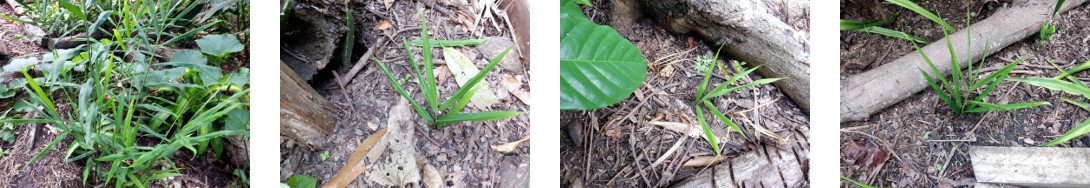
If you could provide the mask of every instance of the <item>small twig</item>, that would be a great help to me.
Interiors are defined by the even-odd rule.
[[[356,112],[356,110],[352,101],[348,94],[346,93],[345,88],[345,84],[342,80],[340,75],[336,72],[332,71],[336,81],[338,82],[338,87],[339,85],[340,92],[343,96],[348,104],[351,110],[351,112]]]

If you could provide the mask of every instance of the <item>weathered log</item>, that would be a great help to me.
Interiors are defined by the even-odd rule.
[[[281,134],[289,137],[312,148],[321,148],[327,146],[330,134],[331,135],[338,117],[329,101],[320,95],[281,61],[280,68],[280,126]]]
[[[1031,187],[1090,187],[1090,164],[1090,158],[1085,157],[1090,155],[1090,148],[1055,148],[1033,147],[1000,147],[976,146],[969,149],[974,175],[979,182],[991,183],[1008,184]]]
[[[638,0],[641,10],[669,30],[680,33],[694,33],[710,43],[722,45],[727,55],[756,66],[763,65],[757,72],[765,77],[784,78],[773,84],[794,101],[804,112],[809,113],[810,94],[809,45],[809,32],[792,26],[789,20],[808,19],[809,1],[787,0],[770,1],[756,0]]]
[[[679,188],[702,187],[804,187],[809,184],[807,168],[809,163],[809,145],[807,141],[809,137],[808,127],[799,127],[799,131],[807,135],[793,134],[786,138],[801,141],[779,146],[759,146],[753,151],[744,153],[739,156],[732,158],[678,183],[672,187]]]
[[[872,70],[852,76],[841,82],[841,122],[865,120],[872,114],[895,104],[928,87],[926,80],[917,68],[921,68],[930,74],[934,74],[916,50]],[[1026,37],[1037,34],[1043,24],[1047,20],[1056,1],[1015,0],[1010,8],[1003,8],[986,19],[950,35],[949,39],[960,62],[975,62],[985,55],[994,53]],[[946,39],[941,39],[921,48],[944,77],[950,76],[952,64]],[[1087,0],[1072,0],[1066,2],[1059,12],[1061,13],[1082,4]],[[971,47],[967,47],[967,34],[972,35],[973,41]],[[985,38],[991,40],[985,52]],[[961,69],[966,67],[971,63],[960,63]]]
[[[318,71],[323,69],[332,61],[334,56],[341,54],[337,49],[343,42],[346,30],[345,2],[349,2],[356,19],[357,32],[355,37],[358,41],[373,41],[373,35],[358,35],[365,31],[370,32],[371,29],[360,24],[367,14],[363,1],[323,0],[310,0],[304,1],[296,0],[293,4],[285,29],[281,36],[281,59],[305,81],[310,81]]]

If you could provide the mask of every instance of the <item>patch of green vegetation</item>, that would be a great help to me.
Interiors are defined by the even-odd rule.
[[[758,66],[736,74],[726,82],[720,84],[706,93],[704,92],[714,69],[712,66],[723,66],[718,63],[714,63],[704,70],[705,75],[702,82],[698,88],[697,95],[694,106],[695,113],[708,141],[718,156],[722,153],[719,148],[717,139],[711,130],[703,115],[703,111],[702,104],[718,119],[726,124],[736,131],[740,133],[748,140],[748,138],[739,126],[723,115],[709,99],[722,96],[739,89],[770,83],[781,79],[779,78],[769,78],[761,79],[739,86],[729,88],[725,87],[731,85],[742,78],[761,67]],[[718,50],[717,52],[713,59],[718,59]]]

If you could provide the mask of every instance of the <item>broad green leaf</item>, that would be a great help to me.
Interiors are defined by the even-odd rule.
[[[469,39],[465,40],[430,40],[429,45],[433,47],[450,47],[459,46],[470,45],[481,44],[487,41],[484,39]],[[413,40],[408,43],[415,46],[423,46],[423,40]]]
[[[240,131],[244,131],[248,130],[248,126],[250,123],[250,112],[246,110],[242,109],[232,109],[227,115],[225,130]]]
[[[171,60],[172,63],[178,63],[182,65],[188,64],[197,65],[207,65],[207,59],[201,52],[194,50],[186,50],[179,52],[175,53]],[[164,65],[161,62],[160,65]]]
[[[932,20],[933,21],[942,25],[942,27],[951,32],[955,31],[955,29],[944,21],[938,16],[934,14],[913,2],[909,0],[885,0],[888,2],[904,7]]]
[[[15,72],[26,71],[31,67],[38,63],[40,61],[36,58],[34,57],[30,57],[28,58],[22,58],[12,59],[7,65],[3,66],[3,72]]]
[[[315,188],[317,185],[317,179],[313,177],[305,175],[294,175],[288,179],[287,185],[293,188]]]
[[[477,121],[475,122],[500,119],[522,114],[527,112],[500,111],[489,111],[491,112],[468,113],[452,114],[448,114],[438,119],[437,123],[447,124],[452,123],[464,121]]]
[[[88,20],[83,11],[82,8],[69,2],[66,0],[59,0],[60,5],[76,16],[82,20]]]
[[[221,35],[207,35],[195,41],[201,50],[202,52],[218,57],[222,57],[229,53],[238,52],[242,51],[245,46],[239,42],[239,40],[234,35],[228,34],[223,34]]]
[[[1090,120],[1088,120],[1076,126],[1071,130],[1067,132],[1061,136],[1045,144],[1041,145],[1041,147],[1047,147],[1052,146],[1058,144],[1064,143],[1076,137],[1084,135],[1090,131]]]
[[[643,82],[647,75],[647,61],[636,47],[612,28],[608,26],[599,25],[584,17],[577,7],[573,10],[574,4],[563,5],[560,15],[560,47],[559,51],[560,65],[560,110],[587,110],[601,108],[621,101],[634,92]]]

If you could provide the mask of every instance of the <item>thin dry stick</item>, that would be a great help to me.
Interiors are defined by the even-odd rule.
[[[338,83],[339,88],[341,93],[349,105],[352,112],[356,112],[356,110],[352,101],[348,94],[346,93],[345,88],[345,84],[342,80],[340,75],[334,71],[333,70],[333,74],[335,78],[335,79]]]

